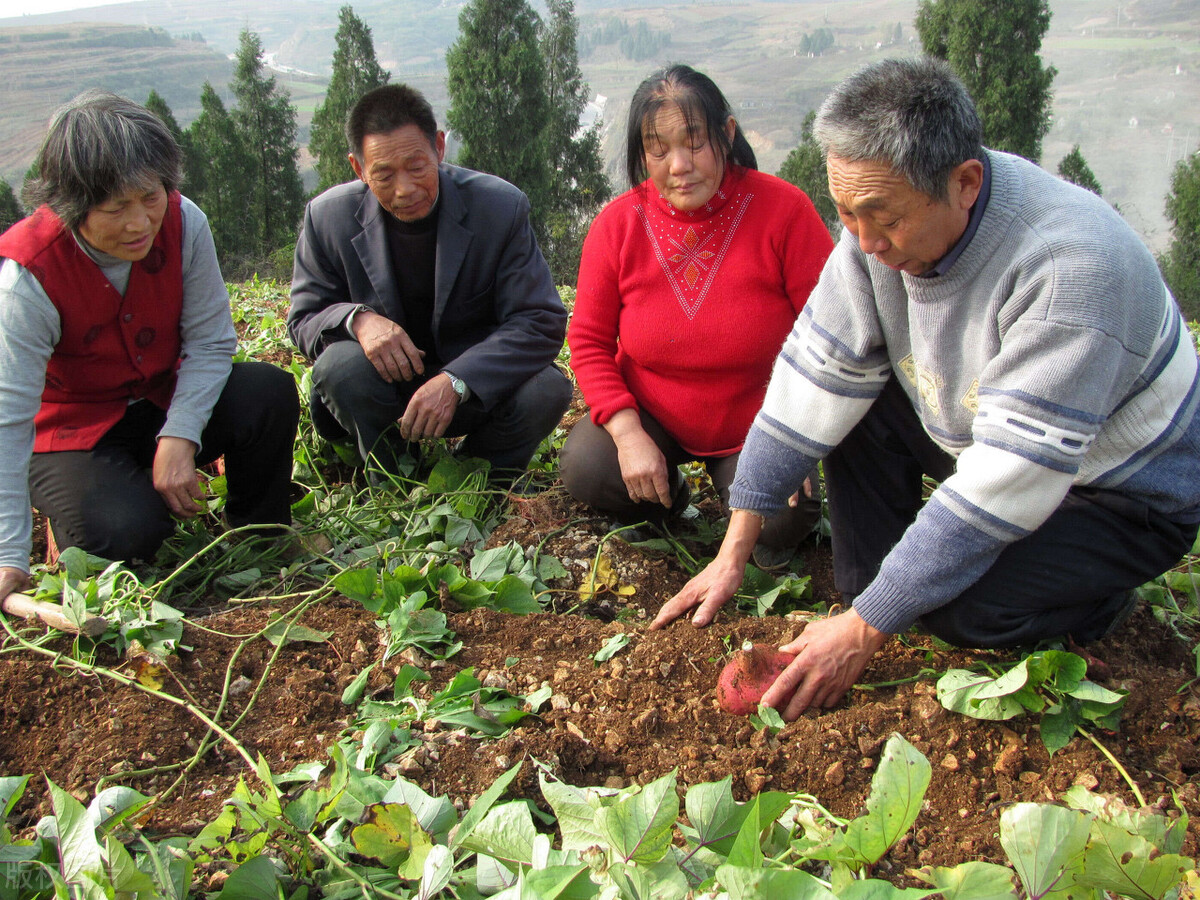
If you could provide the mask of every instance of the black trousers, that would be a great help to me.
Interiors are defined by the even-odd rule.
[[[396,427],[412,395],[423,382],[417,379],[408,382],[388,383],[383,380],[356,341],[344,340],[332,344],[323,351],[312,368],[313,385],[310,400],[314,428],[328,440],[352,438],[369,470],[376,466],[389,474],[399,471],[395,459],[409,449]],[[459,406],[446,433],[447,437],[466,435],[464,453],[490,461],[493,470],[511,475],[524,470],[543,439],[555,428],[570,402],[572,389],[568,378],[552,364],[525,381],[513,394],[486,410],[474,394]]]
[[[962,647],[1009,647],[1067,635],[1082,643],[1102,636],[1126,603],[1125,593],[1171,568],[1191,548],[1198,526],[1173,522],[1142,503],[1116,492],[1075,486],[1048,520],[1034,533],[1008,546],[985,575],[955,600],[925,615],[920,623],[932,633]],[[907,396],[893,379],[862,420],[824,463],[831,522],[835,583],[846,599],[852,600],[872,582],[884,558],[917,515],[922,503],[922,475],[941,481],[953,473],[955,461],[931,440],[923,429]]]
[[[632,501],[621,475],[616,445],[607,430],[585,417],[574,426],[560,453],[560,475],[567,490],[574,498],[607,514],[624,523],[647,521],[660,523],[671,513],[658,502]],[[802,491],[798,507],[787,507],[766,521],[758,542],[765,546],[792,549],[811,532],[820,516],[821,507],[819,495],[807,499]],[[670,493],[675,506],[681,506],[682,477],[678,465],[696,460],[656,419],[641,409],[639,413],[642,426],[664,455],[667,463]],[[701,458],[723,505],[727,510],[730,485],[734,478],[740,452],[727,456]]]
[[[149,561],[175,526],[168,508],[153,486],[150,471],[157,446],[157,436],[167,414],[146,400],[131,405],[122,420],[112,427],[91,450],[35,453],[30,460],[30,502],[51,520],[55,539],[60,548],[75,546],[107,559]],[[199,467],[224,455],[228,491],[224,513],[230,525],[289,525],[292,452],[300,410],[293,376],[263,361],[235,364],[204,431],[196,460]]]

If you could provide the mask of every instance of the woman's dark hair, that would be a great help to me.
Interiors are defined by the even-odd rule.
[[[346,124],[346,136],[349,150],[361,163],[364,140],[367,135],[384,135],[414,123],[435,147],[438,129],[431,105],[419,91],[404,84],[388,84],[374,89],[361,97],[348,114]]]
[[[130,190],[140,190],[159,181],[169,193],[177,188],[182,176],[182,154],[173,136],[161,119],[144,107],[108,91],[88,90],[53,112],[46,137],[36,158],[38,176],[26,185],[22,194],[28,207],[47,205],[72,231],[78,228],[92,208]]]
[[[689,138],[704,132],[722,165],[733,164],[751,169],[757,169],[756,157],[736,120],[734,136],[731,142],[725,132],[726,122],[733,115],[729,103],[711,78],[686,65],[674,64],[655,72],[639,85],[632,98],[627,125],[627,144],[626,169],[631,187],[640,184],[647,177],[643,129],[651,129],[659,110],[667,104],[676,105],[684,115]]]

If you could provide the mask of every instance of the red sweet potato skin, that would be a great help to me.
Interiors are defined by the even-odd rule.
[[[757,644],[748,649],[735,652],[719,677],[717,688],[718,703],[725,711],[735,715],[748,715],[756,711],[761,697],[781,673],[795,657],[767,644]]]

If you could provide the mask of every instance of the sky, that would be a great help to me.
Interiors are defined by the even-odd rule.
[[[16,17],[26,14],[45,13],[111,4],[117,0],[0,0],[0,18]]]

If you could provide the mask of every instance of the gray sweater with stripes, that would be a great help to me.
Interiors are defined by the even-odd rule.
[[[729,505],[765,514],[781,508],[796,485],[862,418],[889,378],[898,378],[929,436],[957,459],[955,473],[939,486],[853,606],[868,623],[889,634],[902,631],[923,614],[952,600],[984,574],[1006,545],[1036,530],[1057,508],[1073,484],[1124,492],[1179,522],[1200,522],[1200,385],[1195,347],[1149,251],[1107,203],[1017,157],[990,151],[991,195],[978,230],[959,258],[944,275],[921,279],[890,269],[861,252],[852,234],[844,233],[776,362],[768,392],[745,444]]]

